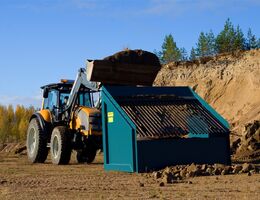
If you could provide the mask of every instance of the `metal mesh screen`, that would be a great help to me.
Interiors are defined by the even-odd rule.
[[[117,97],[117,101],[122,108],[127,114],[135,124],[137,127],[137,138],[149,138],[153,139],[158,138],[179,137],[184,138],[190,133],[195,134],[212,134],[221,135],[227,133],[229,130],[224,127],[208,110],[204,108],[198,100],[193,98],[192,99],[182,98],[177,97],[173,95],[139,95],[137,96]]]

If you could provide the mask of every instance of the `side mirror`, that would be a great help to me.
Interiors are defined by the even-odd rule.
[[[49,90],[46,88],[44,88],[43,93],[43,98],[48,98],[48,96]]]

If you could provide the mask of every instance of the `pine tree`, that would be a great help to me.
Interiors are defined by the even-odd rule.
[[[183,61],[187,61],[188,59],[188,55],[186,50],[183,46],[183,48],[180,48],[181,58],[180,60]]]
[[[205,34],[204,32],[201,32],[199,36],[198,43],[196,45],[196,55],[199,57],[210,56],[215,54],[215,37],[211,29],[210,32]]]
[[[256,37],[252,32],[250,27],[247,34],[246,48],[247,50],[259,48],[258,46],[258,42]]]
[[[238,26],[237,26],[236,30],[230,20],[229,18],[225,23],[224,28],[218,35],[216,39],[216,47],[217,53],[232,52],[239,50],[245,49],[245,39],[242,31],[240,27]]]
[[[192,47],[190,54],[189,60],[191,60],[191,61],[196,59],[197,58],[196,51],[194,47]]]
[[[216,38],[216,48],[218,53],[230,52],[234,50],[233,46],[235,35],[235,31],[234,27],[229,18],[228,18],[226,22],[225,21],[224,29],[220,32]]]
[[[174,40],[172,35],[170,34],[171,35],[166,35],[162,46],[162,61],[165,63],[176,61],[179,61],[181,58],[181,53]]]
[[[206,36],[208,48],[208,55],[211,56],[216,54],[215,38],[214,34],[212,30],[210,30],[209,33],[206,33]]]
[[[235,34],[234,42],[232,46],[233,46],[233,51],[240,50],[246,49],[245,48],[245,42],[244,35],[240,27],[239,28],[239,24],[236,29]]]
[[[206,36],[204,33],[205,32],[201,32],[199,36],[198,43],[195,45],[197,46],[196,50],[196,54],[200,57],[208,56],[207,55],[209,50],[208,48],[208,44]]]

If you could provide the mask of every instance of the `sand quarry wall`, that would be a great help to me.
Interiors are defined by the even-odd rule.
[[[164,65],[158,74],[153,85],[164,86],[190,86],[215,109],[228,120],[231,125],[233,131],[237,132],[241,132],[245,124],[252,121],[260,118],[260,49],[254,50],[241,52],[237,52],[233,55],[229,54],[225,54],[212,57],[208,57],[190,62],[177,62]]]

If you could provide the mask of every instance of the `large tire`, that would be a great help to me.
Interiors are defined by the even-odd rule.
[[[96,156],[96,151],[98,151],[94,148],[89,148],[91,149],[78,150],[77,153],[76,157],[79,164],[80,163],[85,163],[89,164],[93,162]]]
[[[71,147],[71,142],[70,137],[67,131],[67,128],[63,126],[58,126],[53,129],[51,137],[51,142],[50,147],[52,163],[57,165],[68,164],[70,160],[72,148]]]
[[[47,140],[47,133],[44,132],[41,127],[37,118],[34,118],[30,121],[29,126],[27,132],[27,139],[26,143],[27,149],[27,154],[28,158],[31,163],[44,163],[48,155]]]

